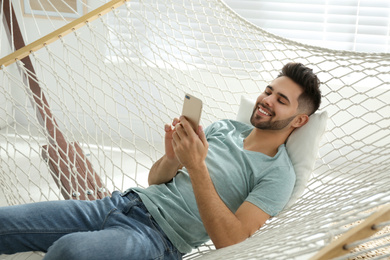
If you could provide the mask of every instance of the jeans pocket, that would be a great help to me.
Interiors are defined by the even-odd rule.
[[[132,193],[132,189],[130,188],[126,190],[120,194],[120,196],[124,197],[127,196],[131,191]]]

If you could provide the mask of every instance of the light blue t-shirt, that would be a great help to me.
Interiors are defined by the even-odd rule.
[[[234,213],[245,200],[253,204],[268,214],[274,216],[282,210],[290,198],[295,182],[295,174],[284,144],[279,147],[276,156],[270,157],[258,152],[243,150],[243,141],[254,127],[232,120],[223,120],[214,123],[205,129],[205,132],[209,146],[206,163],[214,185],[220,197],[229,209]],[[206,242],[209,238],[200,217],[188,172],[183,168],[178,173],[174,179],[168,183],[157,185],[152,185],[145,189],[133,188],[140,196],[144,204],[171,241],[181,253],[186,253]]]

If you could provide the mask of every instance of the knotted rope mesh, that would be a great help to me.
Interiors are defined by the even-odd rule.
[[[322,140],[315,168],[303,196],[290,208],[271,220],[251,238],[238,245],[215,251],[209,243],[185,257],[189,259],[203,256],[207,259],[227,258],[232,259],[305,259],[358,222],[389,201],[390,116],[390,55],[338,51],[300,44],[272,34],[244,20],[219,0],[198,0],[189,2],[177,0],[149,1],[131,1],[93,21],[87,21],[85,26],[30,54],[34,71],[20,60],[1,69],[0,117],[0,184],[5,198],[4,205],[68,198],[76,199],[83,195],[96,197],[102,193],[137,186],[146,187],[148,170],[163,153],[163,125],[179,115],[185,93],[191,93],[204,101],[201,124],[205,127],[214,121],[225,118],[235,119],[241,96],[255,98],[276,76],[284,64],[291,61],[300,62],[312,68],[321,79],[323,98],[321,109],[329,113],[327,131]],[[66,19],[52,18],[49,13],[44,18],[24,15],[17,1],[12,1],[23,33],[29,35],[28,43],[43,36],[42,25],[49,24],[50,32],[68,23]],[[88,168],[89,161],[95,175],[93,188],[78,185],[71,191],[66,190],[60,180],[63,171],[70,173],[64,182],[88,183],[87,176],[77,177],[78,168]],[[385,231],[379,242],[369,242],[363,254],[385,255],[388,238]],[[58,141],[61,134],[66,142],[64,154],[79,147],[84,155],[79,166],[76,157],[61,157]],[[2,57],[14,52],[13,47],[7,50],[6,29],[1,30]],[[52,146],[59,159],[51,162],[43,154]],[[84,5],[83,12],[88,12],[97,7]],[[59,175],[52,174],[53,166],[61,169]],[[33,82],[39,86],[41,92],[32,91]],[[96,186],[98,178],[103,183]]]

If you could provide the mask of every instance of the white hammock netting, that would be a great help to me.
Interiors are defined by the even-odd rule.
[[[207,244],[184,257],[190,259],[201,257],[207,259],[307,259],[381,206],[389,202],[390,190],[390,104],[390,55],[336,51],[304,45],[273,35],[241,18],[220,0],[185,0],[141,1],[134,0],[93,20],[84,22],[82,27],[58,38],[50,44],[41,43],[44,47],[29,54],[33,67],[19,60],[7,66],[3,66],[6,61],[2,59],[0,74],[0,183],[4,205],[70,198],[92,199],[116,190],[123,190],[135,186],[146,187],[148,171],[152,164],[163,155],[163,125],[179,115],[185,93],[191,93],[204,101],[201,123],[204,127],[217,120],[226,118],[235,119],[242,96],[256,98],[275,77],[284,65],[291,61],[303,63],[314,70],[321,80],[323,97],[321,110],[327,110],[329,117],[326,132],[320,144],[318,158],[312,176],[302,197],[292,206],[270,221],[251,238],[238,245],[218,250]],[[26,45],[69,23],[53,5],[42,2],[41,8],[49,7],[40,14],[25,14],[20,0],[13,0],[12,4]],[[390,240],[385,231],[378,241],[370,241],[357,249],[363,256],[353,253],[343,258],[386,257]],[[1,58],[15,52],[15,22],[10,22],[11,37],[7,36],[6,12],[14,17],[9,8],[1,12]],[[89,0],[96,6],[90,6],[83,2],[82,12],[87,13],[105,3]],[[94,178],[75,177],[86,169]],[[74,152],[79,145],[81,152]],[[68,191],[66,185],[75,188]]]

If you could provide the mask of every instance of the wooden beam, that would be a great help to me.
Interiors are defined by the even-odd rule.
[[[35,41],[31,43],[0,59],[0,69],[3,65],[5,67],[11,64],[28,56],[32,52],[34,52],[59,39],[64,36],[82,27],[88,23],[94,20],[127,2],[129,0],[113,0],[96,9],[77,19],[76,19],[62,27]]]
[[[377,225],[390,220],[390,204],[388,204],[370,216],[361,223],[353,228],[332,242],[327,246],[320,250],[317,254],[313,256],[310,260],[326,260],[341,256],[349,253],[351,249],[348,249],[346,246],[352,243],[369,237],[373,235],[378,232],[382,228],[373,228]]]

